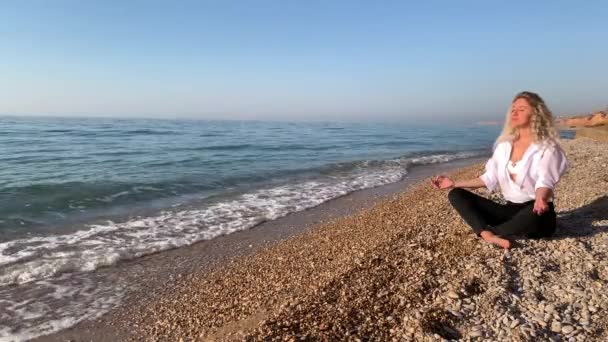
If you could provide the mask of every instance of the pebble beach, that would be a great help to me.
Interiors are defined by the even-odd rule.
[[[115,316],[117,328],[127,331],[137,340],[232,341],[294,341],[298,340],[405,341],[465,340],[522,341],[606,341],[608,335],[608,144],[583,138],[561,142],[572,165],[556,188],[557,233],[549,240],[518,240],[509,252],[478,240],[447,202],[446,191],[433,190],[426,179],[407,190],[345,217],[332,220],[314,229],[262,249],[251,255],[236,258],[209,272],[186,274],[146,305],[135,305]],[[483,172],[483,162],[452,172],[452,178],[463,179],[478,176]],[[482,194],[498,199],[498,194],[479,190]]]

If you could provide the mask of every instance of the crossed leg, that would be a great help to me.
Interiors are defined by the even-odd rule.
[[[464,220],[473,230],[476,234],[488,242],[503,248],[507,249],[511,247],[511,242],[505,237],[534,233],[541,225],[542,218],[532,212],[533,204],[523,206],[503,205],[475,194],[469,191],[459,188],[455,188],[449,192],[448,197],[450,202]]]

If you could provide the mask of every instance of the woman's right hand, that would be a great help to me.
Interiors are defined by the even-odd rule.
[[[431,181],[432,184],[435,189],[446,189],[454,187],[454,182],[448,177],[443,175],[439,175],[432,178]]]

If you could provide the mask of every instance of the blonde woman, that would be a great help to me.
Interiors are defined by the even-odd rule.
[[[529,238],[549,237],[554,233],[556,226],[556,216],[553,203],[554,188],[569,165],[565,154],[558,144],[554,127],[552,114],[540,96],[531,92],[523,92],[516,95],[507,114],[503,130],[495,143],[493,156],[486,162],[485,173],[478,178],[461,181],[454,181],[445,176],[436,176],[430,181],[435,189],[451,189],[448,195],[451,204],[475,233],[486,241],[506,249],[511,248],[511,242],[508,238],[515,236],[525,236]],[[492,191],[499,186],[507,204],[500,204],[463,189],[485,187]]]

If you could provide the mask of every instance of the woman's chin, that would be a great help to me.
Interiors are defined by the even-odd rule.
[[[524,129],[530,126],[525,123],[511,123],[511,128],[516,129]]]

